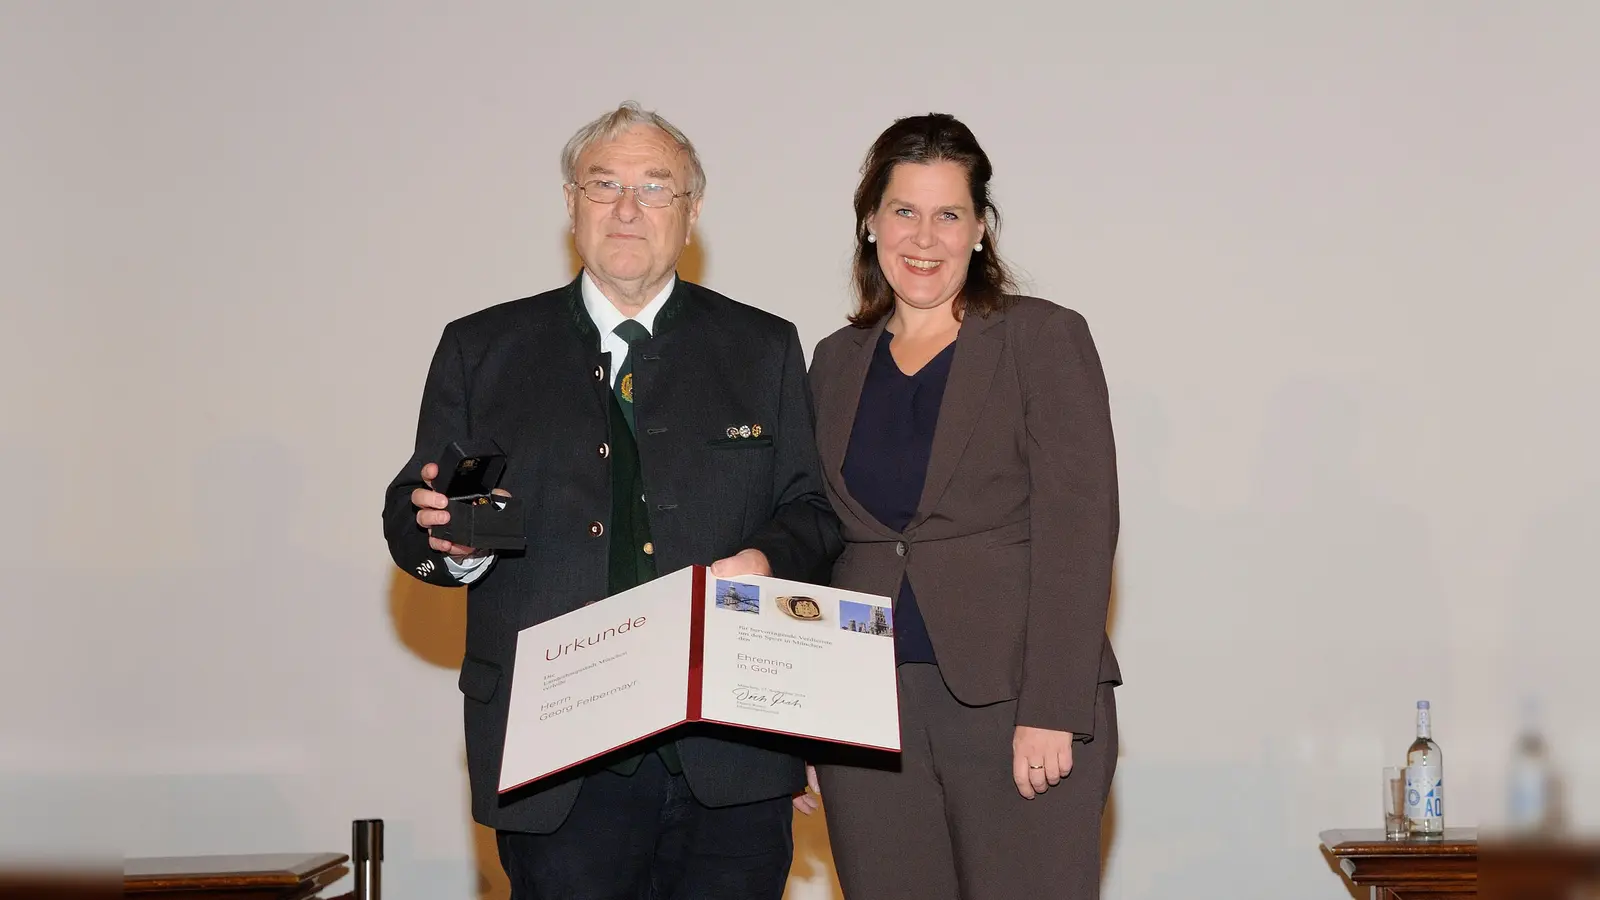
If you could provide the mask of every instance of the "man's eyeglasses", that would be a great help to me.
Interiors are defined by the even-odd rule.
[[[641,206],[649,208],[659,208],[670,207],[677,198],[690,196],[690,192],[675,193],[667,186],[656,184],[648,184],[632,186],[622,185],[614,181],[592,180],[580,185],[576,184],[570,185],[581,191],[588,200],[609,205],[618,202],[626,191],[633,191],[637,202]]]

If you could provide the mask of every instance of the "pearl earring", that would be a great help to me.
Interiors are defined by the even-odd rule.
[[[870,243],[876,243],[876,237],[874,233],[869,232],[867,236],[867,241]]]
[[[975,244],[974,248],[974,252],[983,252],[983,244],[980,242]]]

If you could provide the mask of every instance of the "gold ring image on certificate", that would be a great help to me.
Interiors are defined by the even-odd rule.
[[[820,621],[823,617],[820,605],[814,598],[803,596],[779,596],[775,601],[782,612],[794,619],[810,621]]]

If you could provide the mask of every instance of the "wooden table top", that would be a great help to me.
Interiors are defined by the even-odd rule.
[[[1386,838],[1382,828],[1364,829],[1335,829],[1322,832],[1319,836],[1321,842],[1335,857],[1358,856],[1368,857],[1411,856],[1477,856],[1479,836],[1477,828],[1446,828],[1441,837],[1412,837],[1396,839]]]
[[[328,883],[343,875],[342,864],[349,859],[348,855],[333,853],[274,853],[267,854],[211,855],[206,856],[131,858],[124,861],[124,889],[129,893],[196,889],[260,889],[291,888],[313,882]]]

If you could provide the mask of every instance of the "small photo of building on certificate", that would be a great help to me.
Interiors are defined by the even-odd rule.
[[[757,586],[718,578],[715,584],[716,605],[720,608],[740,612],[760,614],[760,592]]]
[[[892,612],[889,608],[848,600],[840,600],[840,610],[841,630],[888,637],[893,637]]]

